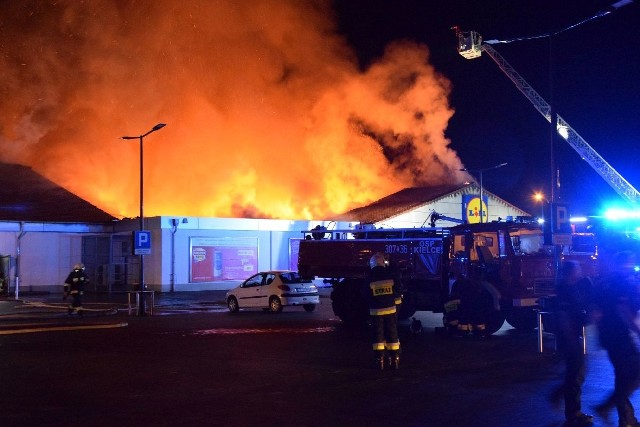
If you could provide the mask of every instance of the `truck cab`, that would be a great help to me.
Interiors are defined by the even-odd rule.
[[[452,241],[450,258],[452,274],[456,277],[480,281],[485,289],[492,295],[495,307],[499,307],[500,314],[514,327],[521,329],[532,329],[536,327],[535,311],[541,298],[551,297],[555,295],[555,281],[560,264],[563,258],[577,260],[590,275],[596,274],[597,270],[595,251],[575,252],[568,246],[560,251],[554,246],[545,245],[543,231],[538,223],[528,222],[499,221],[490,223],[461,225],[451,228]]]

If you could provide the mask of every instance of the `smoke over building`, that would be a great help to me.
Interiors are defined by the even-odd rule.
[[[409,186],[462,182],[461,163],[443,133],[454,110],[448,105],[449,81],[430,66],[428,47],[401,41],[388,46],[385,55],[365,70],[359,70],[353,52],[337,31],[329,1],[209,0],[155,1],[95,0],[90,2],[25,0],[4,3],[0,15],[0,161],[28,166],[116,217],[134,217],[138,211],[139,171],[139,142],[120,140],[120,136],[143,134],[160,121],[168,126],[144,139],[145,215],[289,218],[293,219],[320,218],[352,209]]]

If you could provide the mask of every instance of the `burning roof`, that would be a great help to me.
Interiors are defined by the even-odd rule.
[[[30,0],[3,4],[0,14],[0,97],[0,162],[24,164],[117,218],[137,216],[139,189],[139,143],[119,140],[122,135],[141,135],[157,122],[167,123],[167,127],[143,139],[145,215],[168,215],[305,219],[325,217],[360,206],[407,187],[464,182],[463,166],[443,134],[453,111],[448,102],[450,82],[430,65],[428,47],[408,42],[397,42],[365,70],[360,70],[352,50],[337,31],[329,1],[301,2],[296,0],[142,1],[95,0],[90,2]]]

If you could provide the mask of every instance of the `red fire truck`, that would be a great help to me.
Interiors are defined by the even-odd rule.
[[[554,283],[561,259],[570,257],[581,262],[584,271],[593,275],[597,274],[597,249],[573,253],[569,247],[545,246],[542,229],[537,223],[520,220],[472,224],[462,224],[447,228],[432,227],[405,229],[377,229],[370,225],[361,225],[351,230],[329,230],[318,228],[305,232],[299,248],[298,269],[301,276],[309,278],[321,278],[332,285],[332,305],[335,314],[346,323],[366,322],[368,315],[366,296],[366,279],[369,267],[368,260],[375,252],[382,252],[402,283],[403,295],[400,318],[408,318],[418,310],[444,314],[444,305],[449,299],[451,288],[458,279],[471,280],[482,286],[487,306],[486,333],[491,334],[499,330],[505,320],[516,329],[534,329],[537,324],[535,311],[541,298],[554,295]]]

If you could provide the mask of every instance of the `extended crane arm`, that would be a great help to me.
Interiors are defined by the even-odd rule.
[[[640,200],[640,193],[623,177],[582,138],[561,116],[556,114],[557,120],[557,130],[559,134],[604,180],[623,198],[633,205],[636,205]]]
[[[464,224],[465,222],[464,220],[447,216],[438,213],[434,211],[430,214],[430,225],[433,229],[435,226],[436,221],[441,220],[449,221],[458,224]]]
[[[481,44],[481,51],[485,52],[498,66],[525,96],[543,116],[551,124],[551,107],[520,75],[493,47],[487,44]]]
[[[456,28],[458,39],[458,52],[467,59],[478,58],[483,51],[490,57],[550,124],[552,120],[551,107],[493,47],[482,42],[482,37],[475,31],[463,32]],[[640,193],[627,181],[592,148],[566,121],[556,114],[556,130],[569,144],[620,196],[633,205],[637,204],[640,199]]]

